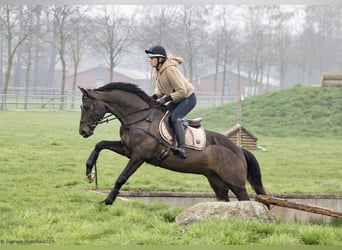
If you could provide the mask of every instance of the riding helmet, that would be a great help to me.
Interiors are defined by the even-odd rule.
[[[156,57],[166,58],[167,56],[166,50],[164,49],[165,48],[159,45],[155,45],[157,46],[152,46],[150,49],[146,50],[145,49],[145,53],[151,58]]]

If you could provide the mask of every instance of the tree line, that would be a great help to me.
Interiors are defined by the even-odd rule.
[[[114,81],[113,70],[121,63],[129,64],[133,68],[147,71],[149,67],[144,51],[152,45],[161,44],[172,54],[183,57],[185,62],[181,68],[191,82],[205,74],[223,72],[222,89],[218,89],[216,78],[213,83],[213,93],[225,94],[226,72],[233,71],[239,75],[243,74],[251,80],[251,84],[266,83],[266,89],[272,79],[278,79],[280,88],[290,87],[294,82],[309,85],[318,84],[322,72],[340,72],[342,68],[342,6],[316,5],[311,6],[263,5],[188,5],[170,5],[132,6],[126,7],[114,5],[99,6],[73,5],[0,5],[0,84],[2,96],[1,109],[5,111],[8,86],[23,87],[27,90],[33,87],[47,88],[52,86],[56,68],[60,67],[62,74],[60,85],[61,98],[60,109],[63,109],[66,74],[73,74],[73,92],[77,84],[77,74],[83,61],[99,61],[106,65],[110,73],[110,79]]]

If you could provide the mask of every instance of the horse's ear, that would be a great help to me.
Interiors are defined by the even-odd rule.
[[[89,96],[89,95],[86,90],[78,85],[78,87],[83,94],[83,95],[88,96]]]

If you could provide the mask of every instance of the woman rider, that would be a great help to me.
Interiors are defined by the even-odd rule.
[[[186,79],[182,73],[178,70],[177,65],[183,62],[182,58],[176,57],[177,58],[167,57],[166,51],[162,46],[156,45],[145,51],[145,53],[149,56],[151,65],[155,70],[155,79],[156,85],[155,92],[152,97],[162,104],[166,104],[171,112],[169,122],[175,133],[176,137],[176,142],[174,148],[174,152],[184,159],[188,156],[185,147],[185,133],[182,120],[196,105],[196,98],[193,85]]]

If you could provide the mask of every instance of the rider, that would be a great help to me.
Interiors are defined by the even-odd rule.
[[[180,155],[181,158],[187,158],[187,153],[185,147],[185,131],[182,122],[182,118],[186,116],[196,105],[196,98],[193,85],[186,79],[182,73],[178,70],[177,65],[182,63],[183,59],[179,57],[174,58],[168,57],[166,51],[162,46],[156,45],[145,51],[145,53],[149,56],[151,65],[155,70],[155,77],[156,85],[155,92],[152,97],[162,104],[166,104],[171,112],[169,122],[175,133],[176,137],[176,141],[174,148],[175,153]]]

